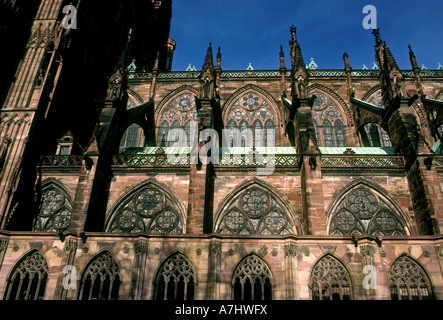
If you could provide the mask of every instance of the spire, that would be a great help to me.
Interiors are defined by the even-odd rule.
[[[386,62],[390,70],[396,69],[399,70],[398,66],[389,48],[386,43],[387,42],[383,42],[385,64]]]
[[[382,42],[379,31],[380,29],[378,28],[376,29],[374,29],[372,33],[372,35],[373,33],[376,39],[376,46],[381,45],[382,43]]]
[[[285,64],[285,58],[283,50],[283,46],[281,44],[280,49],[280,55],[279,53],[280,61],[280,69],[286,69]]]
[[[209,43],[209,47],[208,47],[206,55],[203,66],[202,67],[202,71],[211,70],[212,72],[213,68],[213,58],[212,45],[213,44]]]
[[[292,26],[290,28],[291,37],[291,41],[289,42],[291,53],[291,60],[293,69],[297,69],[301,67],[304,71],[306,66],[305,64],[301,53],[301,49],[300,45],[297,40],[296,33],[296,27]]]
[[[221,68],[221,59],[222,57],[221,53],[221,49],[219,45],[217,55],[217,68]]]
[[[417,62],[416,57],[414,53],[410,44],[408,46],[409,50],[409,54],[410,60],[412,67],[412,68],[414,72],[418,71],[418,73],[420,69]]]

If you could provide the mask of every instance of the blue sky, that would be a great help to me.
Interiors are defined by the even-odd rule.
[[[290,67],[289,53],[290,25],[297,26],[297,37],[301,45],[303,57],[307,64],[313,57],[319,69],[343,69],[343,53],[348,52],[352,69],[361,69],[364,63],[370,69],[375,61],[374,52],[375,39],[370,30],[364,30],[362,23],[364,18],[363,7],[371,4],[377,8],[377,23],[382,39],[387,42],[398,64],[401,69],[411,69],[407,44],[411,44],[420,66],[424,64],[428,69],[436,69],[438,61],[443,64],[443,1],[438,0],[246,0],[173,0],[173,6],[170,37],[177,42],[172,71],[184,71],[190,63],[200,71],[209,42],[212,42],[214,53],[221,47],[223,70],[245,70],[250,62],[256,70],[278,69],[280,44],[284,47],[286,67]]]

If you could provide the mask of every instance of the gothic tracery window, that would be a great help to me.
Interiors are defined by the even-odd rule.
[[[137,124],[133,123],[135,124],[130,125],[124,133],[121,139],[120,143],[120,147],[144,147],[145,145],[145,137],[143,129]]]
[[[405,228],[403,224],[397,215],[393,213],[389,206],[378,196],[368,190],[359,188],[347,194],[337,207],[332,217],[329,230],[329,235],[349,235],[353,234],[390,235],[397,236],[406,235]]]
[[[341,263],[336,259],[329,255],[326,255],[318,261],[312,271],[310,282],[311,291],[313,300],[351,300],[351,287],[350,276]]]
[[[157,145],[165,147],[170,146],[177,141],[186,141],[185,146],[189,146],[191,142],[190,143],[191,130],[192,126],[189,124],[193,121],[197,121],[197,111],[194,97],[191,93],[187,92],[179,95],[174,98],[168,103],[159,116],[157,123]],[[174,129],[184,129],[180,131],[171,131]]]
[[[44,257],[39,251],[32,251],[25,256],[14,268],[8,281],[7,288],[5,292],[5,300],[43,300],[48,278],[48,266]]]
[[[276,120],[267,101],[263,98],[253,92],[249,92],[240,97],[229,110],[227,119],[228,137],[224,137],[230,146],[245,147],[259,147],[274,146],[276,145],[275,124]],[[239,133],[239,137],[235,135]]]
[[[134,194],[128,197],[126,201],[115,210],[107,227],[108,232],[121,233],[130,233],[145,232],[153,234],[178,234],[183,232],[183,225],[173,200],[162,190],[153,184],[149,184],[141,190]]]
[[[428,300],[432,299],[432,293],[428,278],[424,270],[416,263],[411,259],[406,256],[402,256],[396,260],[389,271],[390,279],[391,300]]]
[[[33,224],[33,231],[41,231],[54,232],[63,231],[68,227],[71,217],[72,206],[68,196],[59,188],[54,184],[50,184],[43,188],[41,200],[40,210]]]
[[[79,299],[84,300],[117,300],[119,291],[120,283],[119,267],[110,253],[105,251],[100,254],[91,261],[83,274],[79,295]]]
[[[346,136],[345,132],[344,119],[342,114],[334,101],[324,95],[318,93],[314,93],[317,97],[314,102],[312,114],[317,143],[319,146],[330,147],[346,147]]]
[[[283,235],[293,233],[291,224],[285,211],[272,195],[264,189],[255,186],[247,189],[240,193],[228,206],[221,218],[221,221],[216,231],[223,234],[240,234]]]
[[[233,300],[272,300],[272,288],[271,273],[269,268],[264,261],[255,255],[249,255],[241,261],[234,271],[232,282],[233,290]]]
[[[385,130],[375,123],[368,123],[363,127],[363,131],[359,131],[362,133],[362,137],[363,143],[365,147],[392,147],[392,143],[388,134]]]
[[[158,272],[156,280],[155,295],[155,300],[194,300],[195,284],[195,277],[191,266],[187,259],[182,254],[174,254],[163,263]]]
[[[372,94],[371,94],[367,100],[370,103],[379,107],[384,108],[384,103],[382,95],[382,93],[381,89],[379,90],[378,90]]]

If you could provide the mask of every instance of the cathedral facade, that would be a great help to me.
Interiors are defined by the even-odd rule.
[[[223,70],[221,47],[214,53],[210,43],[201,70],[171,71],[175,43],[169,36],[171,1],[133,1],[126,7],[118,1],[108,1],[113,8],[114,41],[106,56],[99,38],[109,22],[98,23],[82,34],[80,22],[99,16],[96,7],[78,3],[78,29],[66,28],[65,0],[42,0],[28,16],[30,31],[24,34],[23,53],[6,88],[0,112],[0,296],[6,300],[435,300],[443,299],[443,158],[440,145],[443,120],[443,70],[420,69],[413,51],[409,46],[411,69],[401,71],[379,31],[374,29],[376,63],[373,69],[353,69],[345,52],[342,70],[320,70],[312,59],[306,64],[294,26],[288,34],[289,53],[276,49],[276,70]],[[145,19],[131,19],[130,6],[146,13]],[[4,2],[11,16],[20,12],[15,1]],[[76,75],[95,71],[93,78]]]

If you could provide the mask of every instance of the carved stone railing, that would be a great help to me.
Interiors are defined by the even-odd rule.
[[[220,166],[264,166],[287,167],[299,167],[299,156],[295,154],[288,154],[266,155],[254,154],[242,155],[232,154],[228,155],[224,155],[220,156],[219,163]]]
[[[434,163],[436,167],[443,167],[443,156],[435,156],[434,159]]]
[[[277,70],[260,70],[252,71],[247,70],[245,71],[223,71],[221,75],[222,77],[231,78],[239,78],[252,77],[256,78],[265,77],[276,77],[280,75],[279,71]]]
[[[190,165],[190,155],[188,154],[171,155],[161,154],[160,155],[154,154],[140,154],[136,155],[117,155],[113,156],[112,161],[112,166],[117,167],[128,167],[151,166],[186,166]]]
[[[358,155],[359,156],[351,155],[344,156],[340,155],[330,155],[326,156],[321,156],[321,166],[326,168],[330,167],[337,168],[401,168],[405,166],[405,159],[401,156],[384,156],[370,155],[366,156]]]
[[[82,167],[83,157],[78,155],[46,155],[41,157],[40,158],[40,166],[45,167]]]

